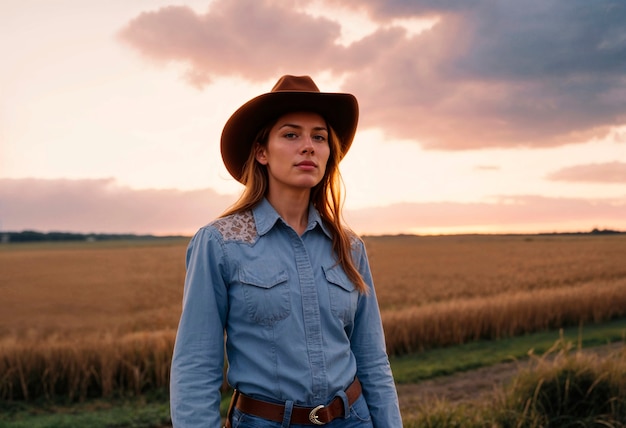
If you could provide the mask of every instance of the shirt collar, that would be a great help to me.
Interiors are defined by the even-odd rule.
[[[278,220],[282,220],[280,216],[266,198],[264,198],[252,209],[256,225],[257,231],[261,236],[269,232],[274,226]],[[309,208],[308,224],[306,231],[312,230],[318,225],[325,234],[332,240],[332,234],[322,220],[320,215],[316,208],[310,203]]]

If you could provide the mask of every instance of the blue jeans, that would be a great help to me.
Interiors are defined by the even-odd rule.
[[[327,428],[373,428],[368,406],[362,394],[353,404],[349,409],[349,415],[344,418],[338,418],[323,426]],[[292,424],[286,425],[241,412],[238,408],[234,408],[232,418],[232,428],[311,428],[315,425],[298,425]]]

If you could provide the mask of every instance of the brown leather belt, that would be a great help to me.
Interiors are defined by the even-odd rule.
[[[344,405],[343,401],[340,397],[336,397],[327,405],[322,405],[310,408],[293,405],[290,423],[301,425],[323,425],[330,422],[336,418],[344,416]],[[277,404],[256,399],[240,393],[235,397],[236,401],[234,406],[242,412],[277,422],[282,422],[285,414],[285,408],[284,404]],[[345,391],[350,406],[359,398],[362,392],[361,386],[359,381],[356,379]]]

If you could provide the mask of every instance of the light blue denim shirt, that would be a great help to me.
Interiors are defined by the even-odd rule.
[[[295,405],[312,406],[328,403],[338,392],[346,389],[358,375],[376,428],[398,428],[402,426],[396,391],[386,352],[383,330],[368,261],[363,242],[355,236],[353,240],[353,258],[370,291],[367,295],[358,292],[333,257],[331,234],[311,205],[307,230],[300,236],[284,222],[267,200],[262,200],[253,210],[219,219],[200,229],[192,239],[187,250],[187,264],[182,313],[178,329],[171,370],[171,415],[175,427],[220,427],[219,409],[224,359],[224,338],[228,357],[228,383],[245,394],[272,401],[294,401]]]

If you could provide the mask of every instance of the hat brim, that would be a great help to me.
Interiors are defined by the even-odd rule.
[[[353,95],[345,93],[332,93],[288,91],[265,93],[252,99],[237,110],[229,119],[224,127],[221,138],[221,152],[224,163],[230,174],[238,181],[242,181],[244,167],[257,134],[262,127],[286,113],[300,111],[309,111],[318,113],[325,119],[334,130],[341,142],[342,148],[342,156],[346,154],[351,145],[355,135],[357,126],[359,113],[357,100]]]

